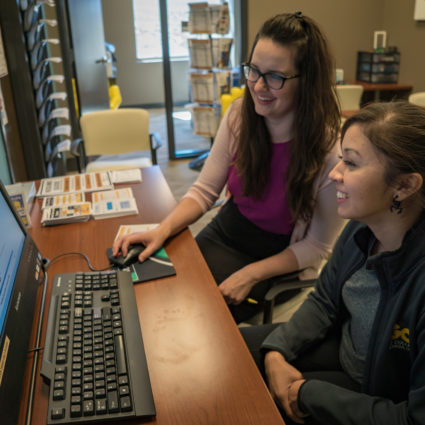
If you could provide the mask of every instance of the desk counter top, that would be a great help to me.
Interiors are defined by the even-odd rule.
[[[135,292],[157,414],[155,418],[139,422],[165,425],[200,425],[204,424],[219,425],[265,425],[284,424],[282,419],[228,309],[190,232],[186,229],[166,243],[165,248],[178,273],[174,276],[134,285]],[[31,233],[42,254],[50,259],[62,252],[77,251],[86,252],[95,268],[102,268],[108,266],[105,251],[111,244],[120,224],[153,223],[160,221],[176,204],[158,166],[142,170],[143,182],[132,186],[139,208],[139,216],[124,217],[42,228],[38,225],[40,217],[40,205],[37,201],[32,214],[33,227]],[[36,387],[32,425],[45,424],[47,412],[48,387],[38,375]],[[64,272],[87,271],[87,264],[78,256],[67,256],[52,263],[48,271],[50,283],[55,274]],[[44,318],[47,322],[48,301]],[[19,423],[24,424],[22,414]]]

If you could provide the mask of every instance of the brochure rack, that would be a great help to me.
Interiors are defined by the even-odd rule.
[[[188,40],[190,56],[190,68],[189,79],[192,104],[189,108],[192,112],[193,128],[194,133],[206,137],[214,138],[220,117],[220,99],[222,94],[230,91],[232,76],[230,66],[230,52],[233,42],[233,38],[228,36],[229,32],[229,11],[227,1],[217,6],[206,3],[189,3],[190,10],[188,28],[191,36]]]

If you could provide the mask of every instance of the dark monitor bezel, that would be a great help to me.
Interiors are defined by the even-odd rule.
[[[28,231],[23,224],[14,207],[2,182],[0,180],[0,191],[14,215],[25,236],[24,244],[5,321],[4,327],[0,339],[0,364],[3,368],[0,384],[0,410],[2,414],[2,425],[16,424],[18,418],[24,382],[25,368],[28,357],[30,338],[34,323],[34,314],[42,266],[42,257]]]

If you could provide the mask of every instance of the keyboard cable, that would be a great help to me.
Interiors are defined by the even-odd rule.
[[[54,257],[50,260],[46,260],[45,268],[47,269],[52,263],[62,257],[70,255],[78,255],[83,257],[87,263],[88,266],[91,271],[98,272],[109,270],[111,269],[111,266],[101,269],[97,269],[92,266],[89,259],[87,255],[81,252],[73,251],[69,252],[67,252],[59,254]]]

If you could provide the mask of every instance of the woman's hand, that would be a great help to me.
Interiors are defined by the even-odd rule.
[[[253,287],[257,282],[248,271],[246,267],[244,267],[231,275],[220,284],[219,288],[224,298],[228,304],[238,305],[245,299]]]
[[[118,237],[113,243],[112,250],[114,256],[127,255],[129,245],[140,243],[146,247],[139,255],[138,259],[141,263],[148,258],[163,246],[163,245],[168,236],[158,227],[154,229],[146,232],[137,232],[127,235]]]
[[[299,411],[298,406],[298,391],[300,386],[304,380],[300,372],[286,361],[282,354],[276,351],[269,351],[265,357],[265,370],[270,391],[276,402],[284,409],[286,414],[296,423],[304,423],[304,419],[307,415]]]
[[[304,418],[309,415],[302,412],[299,408],[298,400],[298,396],[299,390],[301,386],[305,381],[305,379],[301,379],[294,382],[289,386],[288,393],[289,406],[292,412],[293,416],[290,416],[288,412],[287,413],[291,418],[293,420],[298,423],[304,423]]]

